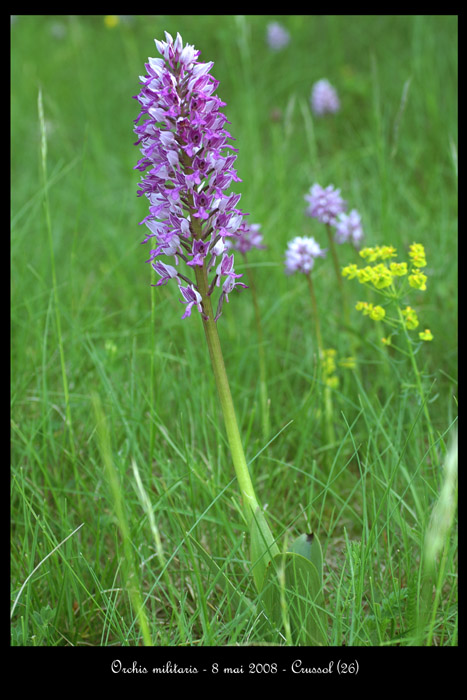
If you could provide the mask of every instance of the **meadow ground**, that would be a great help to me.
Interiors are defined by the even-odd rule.
[[[134,97],[148,57],[158,55],[153,40],[178,33],[210,60],[238,155],[240,206],[261,229],[266,250],[254,250],[247,259],[257,295],[263,335],[258,337],[251,289],[233,292],[217,325],[251,476],[279,544],[303,532],[316,531],[323,547],[325,604],[329,646],[457,646],[457,18],[453,16],[159,16],[14,16],[11,27],[11,636],[13,646],[134,646],[149,642],[157,646],[290,645],[298,643],[288,627],[274,628],[259,607],[235,607],[226,576],[242,599],[258,603],[249,570],[249,545],[199,313],[184,320],[175,285],[156,287],[139,223],[147,214],[147,202],[135,196],[139,179],[133,122],[139,111]],[[354,309],[357,301],[377,302],[354,280],[342,280],[350,314],[344,323],[341,290],[330,256],[316,262],[313,280],[324,347],[336,351],[328,385],[317,363],[316,321],[305,276],[283,274],[286,244],[295,236],[311,236],[328,248],[325,226],[305,215],[305,196],[314,182],[340,188],[342,196],[361,213],[366,246],[393,245],[403,261],[414,241],[425,246],[427,290],[410,289],[407,302],[416,310],[421,326],[411,333],[415,362],[394,347],[405,347],[402,333],[386,347],[387,328]],[[337,88],[341,104],[339,112],[318,118],[310,108],[311,86],[324,77]],[[290,34],[290,43],[275,52],[266,42],[267,25],[277,18]],[[359,260],[349,243],[335,246],[341,267]],[[418,343],[418,332],[430,328],[434,340]],[[260,377],[266,380],[268,404],[265,415]],[[39,91],[43,107],[42,135],[38,107]],[[240,255],[235,271],[248,273]]]

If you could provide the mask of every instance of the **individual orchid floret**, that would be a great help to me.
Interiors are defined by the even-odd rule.
[[[325,257],[327,251],[321,248],[314,238],[310,237],[297,237],[288,243],[285,260],[286,273],[291,274],[298,272],[309,274],[314,266],[314,262],[317,257]]]
[[[216,315],[214,320],[218,320],[222,313],[222,309],[224,301],[229,302],[229,295],[237,285],[246,288],[248,287],[244,283],[238,282],[234,279],[241,275],[228,275],[222,286],[222,290],[221,294],[219,298],[217,310]]]
[[[203,314],[202,303],[202,298],[198,291],[191,285],[186,288],[180,285],[179,289],[183,297],[182,303],[187,304],[185,312],[181,318],[185,318],[191,315],[191,310],[194,305],[197,307],[199,312]]]
[[[321,79],[314,84],[312,88],[311,99],[311,106],[314,113],[318,116],[322,116],[329,113],[335,113],[339,111],[340,107],[340,101],[336,90],[327,79]]]
[[[244,255],[252,249],[264,249],[267,247],[262,244],[263,237],[260,232],[261,224],[248,224],[244,221],[237,230],[236,234],[226,239],[226,244],[227,248],[238,251]]]
[[[226,276],[234,279],[243,276],[239,274],[235,274],[233,267],[234,261],[234,254],[230,256],[225,252],[220,263],[216,269],[216,276],[217,278],[215,284],[220,287],[220,278]]]
[[[178,278],[178,273],[176,268],[170,265],[166,264],[161,261],[157,261],[152,263],[153,268],[161,278],[156,284],[156,286],[165,285],[170,279],[174,278]]]
[[[227,191],[232,183],[240,181],[234,166],[236,154],[229,142],[231,136],[225,128],[227,120],[221,109],[225,104],[214,94],[219,84],[210,74],[213,63],[199,62],[200,53],[191,44],[184,45],[180,34],[174,39],[166,32],[166,41],[155,41],[160,57],[147,59],[145,75],[140,77],[141,89],[136,98],[142,108],[134,128],[142,156],[135,168],[142,173],[138,194],[148,199],[149,213],[142,222],[150,229],[142,243],[150,241],[154,244],[148,260],[160,278],[156,286],[163,285],[175,278],[182,296],[181,302],[187,305],[183,318],[189,316],[194,305],[204,316],[203,294],[200,289],[200,276],[212,274],[221,257],[222,276],[235,277],[233,255],[229,257],[227,273],[224,255],[226,238],[236,234],[243,221],[243,214],[237,207],[240,196]],[[208,279],[207,286],[210,295],[216,289],[217,271],[213,281]],[[172,258],[174,265],[168,264],[161,256]],[[179,270],[185,262],[187,276]]]
[[[280,51],[288,45],[290,41],[290,35],[288,31],[281,24],[277,22],[272,22],[267,25],[267,41],[269,48],[275,51]]]
[[[346,242],[351,242],[355,247],[359,247],[364,236],[360,215],[356,209],[352,209],[348,214],[341,212],[338,216],[334,224],[336,229],[335,234],[335,240],[338,244],[342,244]]]
[[[335,225],[338,216],[347,209],[347,204],[340,195],[340,189],[335,189],[332,184],[324,188],[315,182],[310,189],[309,193],[305,195],[305,199],[309,204],[305,214],[316,219],[325,224]]]

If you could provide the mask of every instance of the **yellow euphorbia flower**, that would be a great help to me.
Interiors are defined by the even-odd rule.
[[[349,265],[343,268],[342,271],[342,276],[351,279],[355,278],[357,276],[358,268],[356,264],[349,264]]]
[[[420,272],[417,272],[410,275],[408,279],[410,286],[416,289],[422,290],[426,290],[426,284],[427,276]]]
[[[370,266],[366,266],[365,268],[361,268],[357,271],[356,275],[359,282],[362,283],[368,282],[372,281],[373,273],[373,268]]]
[[[396,249],[392,246],[377,246],[372,248],[368,247],[363,248],[359,253],[361,257],[368,260],[368,262],[373,262],[378,259],[386,259],[391,257],[395,257],[396,253]]]
[[[401,312],[405,318],[406,325],[408,329],[415,329],[419,324],[416,312],[409,306],[408,306]]]
[[[351,356],[350,357],[344,358],[339,361],[339,366],[350,369],[355,369],[357,364],[355,358]]]
[[[407,264],[406,262],[401,262],[399,263],[395,262],[391,262],[390,265],[390,270],[393,275],[397,276],[401,276],[406,275],[408,271]]]
[[[119,16],[117,15],[106,15],[104,18],[104,22],[106,27],[110,29],[113,28],[119,24]]]
[[[383,307],[382,307],[378,305],[376,306],[375,306],[370,310],[369,315],[372,320],[381,320],[385,317],[386,313]]]
[[[378,289],[381,289],[391,285],[393,279],[391,271],[387,268],[384,264],[380,263],[373,268],[371,283]]]
[[[423,244],[413,243],[410,247],[409,251],[409,255],[412,260],[413,265],[417,267],[422,267],[426,266],[425,250]]]

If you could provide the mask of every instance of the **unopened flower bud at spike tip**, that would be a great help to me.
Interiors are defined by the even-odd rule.
[[[198,268],[204,268],[207,275],[215,271],[216,276],[209,286],[209,293],[228,281],[228,292],[223,288],[223,296],[240,284],[236,280],[233,255],[225,257],[225,241],[242,227],[244,213],[236,207],[241,196],[226,192],[231,184],[240,180],[233,166],[237,156],[229,141],[232,137],[225,128],[227,119],[220,110],[225,104],[214,94],[219,82],[209,74],[213,64],[199,62],[200,52],[191,45],[185,44],[178,32],[175,39],[165,31],[165,41],[154,40],[161,58],[149,58],[145,66],[147,73],[140,78],[141,90],[136,97],[141,107],[134,129],[142,157],[135,168],[142,173],[138,196],[145,196],[149,203],[149,213],[142,222],[150,229],[143,243],[155,239],[148,261],[160,278],[156,286],[164,285],[174,278],[178,285],[186,308],[183,318],[188,318],[194,305],[204,316],[202,296],[194,278]],[[161,255],[171,257],[175,266],[160,260]],[[184,263],[187,269],[182,273],[179,269]]]

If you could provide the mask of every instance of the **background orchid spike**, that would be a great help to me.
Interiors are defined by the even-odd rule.
[[[296,272],[300,272],[306,274],[310,272],[314,265],[314,261],[316,257],[320,257],[324,258],[326,254],[326,250],[320,248],[319,244],[311,237],[297,237],[288,243],[285,260],[286,274],[292,274]]]
[[[335,113],[339,111],[340,107],[340,101],[336,90],[327,79],[321,79],[314,84],[312,88],[311,99],[311,104],[313,112],[318,116],[322,116],[328,113]]]
[[[351,242],[354,246],[358,248],[363,240],[364,234],[361,222],[361,216],[356,209],[352,209],[348,214],[341,212],[338,216],[334,224],[335,230],[335,243],[342,244],[346,242]]]
[[[305,199],[309,204],[306,213],[310,217],[318,219],[321,223],[335,225],[338,215],[347,210],[347,203],[340,195],[340,189],[336,189],[332,184],[324,188],[316,182],[310,189],[309,193],[305,195]]]
[[[276,22],[272,22],[267,25],[267,33],[266,37],[269,48],[274,51],[280,51],[288,45],[290,41],[290,35],[288,31],[280,23]]]
[[[226,240],[226,246],[229,248],[244,254],[255,248],[258,249],[266,249],[266,246],[262,244],[263,236],[260,232],[261,224],[250,224],[243,222],[240,226],[235,235]]]
[[[197,282],[196,267],[202,268],[211,274],[209,294],[220,287],[216,318],[220,316],[223,302],[236,287],[245,285],[237,280],[241,275],[235,275],[233,255],[227,255],[226,240],[237,232],[243,221],[243,212],[236,207],[241,196],[227,192],[232,182],[241,181],[233,166],[236,159],[235,149],[227,142],[232,137],[224,127],[228,120],[220,110],[225,104],[214,93],[219,84],[210,74],[213,62],[203,63],[198,60],[200,52],[188,44],[184,45],[179,33],[175,40],[166,32],[166,41],[154,41],[162,58],[149,58],[145,65],[147,74],[140,77],[141,91],[136,97],[141,106],[135,128],[142,157],[135,168],[143,173],[137,196],[145,195],[149,201],[149,214],[142,222],[150,229],[143,242],[151,241],[153,247],[147,260],[160,277],[157,286],[175,279],[186,307],[182,318],[189,317],[194,306],[201,314],[206,315]],[[161,256],[172,258],[175,266],[160,260]],[[187,265],[185,273],[180,272],[180,260]]]

